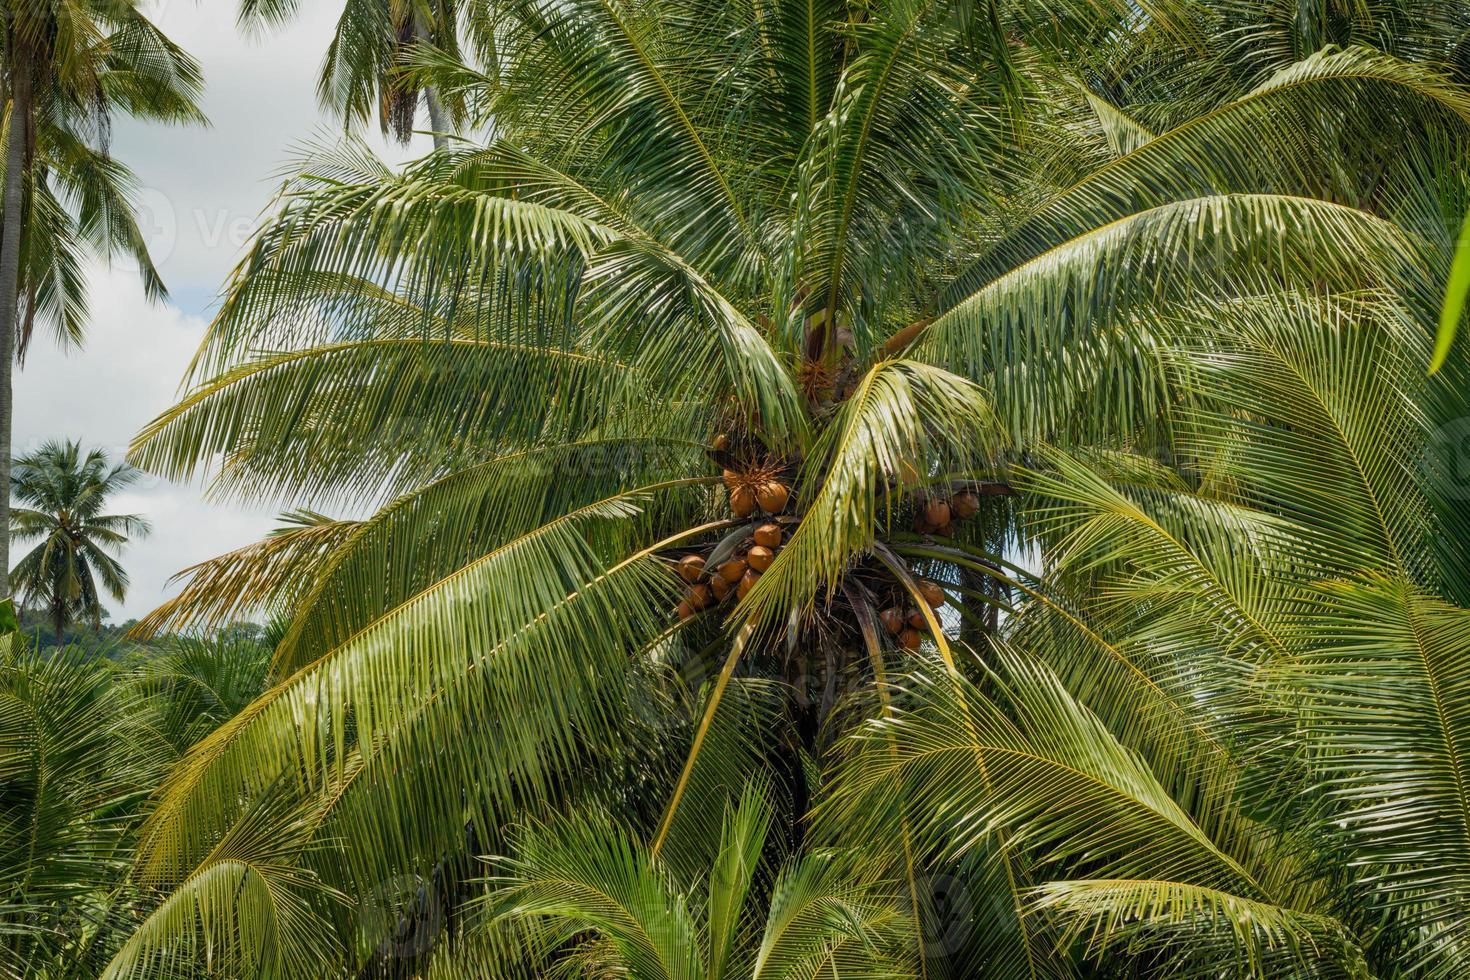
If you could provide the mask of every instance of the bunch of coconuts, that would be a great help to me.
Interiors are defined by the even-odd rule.
[[[729,539],[740,544],[723,543],[712,550],[686,554],[673,564],[686,588],[674,612],[681,622],[703,610],[726,601],[732,595],[742,600],[774,561],[786,535],[781,523],[791,524],[793,519],[776,517]],[[736,519],[750,518],[759,510],[768,515],[780,515],[791,499],[785,464],[768,459],[762,446],[720,433],[711,440],[710,456],[721,466],[731,512]],[[973,516],[981,508],[978,494],[966,487],[952,493],[932,494],[921,500],[915,514],[914,527],[920,533],[952,536],[957,522]],[[906,606],[907,592],[892,583],[894,599],[879,614],[883,629],[901,648],[917,649],[929,627],[924,611]],[[918,580],[918,590],[926,604],[936,611],[947,602],[945,590],[929,580]]]
[[[958,522],[974,515],[980,508],[980,499],[973,491],[966,489],[949,496],[935,494],[920,502],[915,510],[913,526],[915,531],[922,534],[936,534],[946,537],[953,537]]]
[[[746,518],[751,516],[757,508],[769,514],[779,513],[786,507],[790,494],[788,486],[780,479],[781,471],[779,467],[772,465],[752,467],[742,471],[726,468],[723,472],[723,480],[728,492],[730,509],[737,518]]]
[[[688,620],[700,611],[723,602],[732,595],[742,599],[771,565],[782,545],[785,533],[780,524],[767,522],[755,528],[748,547],[743,547],[713,567],[709,567],[706,555],[698,553],[687,554],[676,562],[674,567],[685,584],[685,592],[675,611],[680,621]],[[879,620],[886,633],[903,649],[912,650],[919,648],[923,634],[929,631],[929,621],[923,610],[902,605],[902,597],[909,593],[895,587],[893,603],[879,612]],[[920,579],[917,583],[918,592],[928,606],[937,612],[948,600],[944,589],[930,580]]]
[[[929,630],[928,619],[922,609],[907,608],[894,604],[879,611],[879,620],[885,631],[902,649],[913,650],[919,647],[923,633]],[[932,581],[922,579],[917,582],[918,590],[924,601],[936,613],[945,603],[947,598],[944,589]]]
[[[784,532],[780,525],[769,521],[755,528],[749,545],[712,568],[708,568],[706,555],[696,553],[686,555],[676,563],[676,570],[686,585],[685,594],[675,611],[680,620],[687,620],[701,610],[724,601],[732,595],[743,599],[776,557],[784,538]]]

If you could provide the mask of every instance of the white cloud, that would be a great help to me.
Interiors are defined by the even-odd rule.
[[[155,5],[155,19],[163,31],[201,62],[207,85],[202,105],[212,124],[207,128],[144,126],[119,119],[113,142],[115,153],[135,171],[144,190],[140,201],[159,267],[187,310],[199,312],[238,258],[249,233],[279,183],[279,173],[305,142],[329,139],[341,132],[340,124],[323,117],[315,94],[318,71],[342,4],[309,2],[294,23],[265,34],[242,35],[235,26],[232,3],[203,4],[171,0]],[[374,125],[365,135],[388,159],[403,160],[428,151],[428,137],[417,137],[407,149],[384,145]]]
[[[137,431],[170,404],[206,325],[201,318],[148,302],[131,275],[98,266],[90,277],[93,315],[85,351],[66,354],[39,343],[16,378],[14,444],[18,455],[51,438],[76,438],[120,457]],[[123,561],[132,578],[132,589],[122,610],[112,610],[116,618],[136,617],[154,607],[163,595],[166,580],[182,567],[257,538],[273,524],[271,512],[213,506],[202,500],[199,487],[174,484],[150,477],[114,501],[114,512],[144,514],[155,526],[154,535],[129,547]]]

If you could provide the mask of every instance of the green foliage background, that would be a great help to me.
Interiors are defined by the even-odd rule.
[[[137,637],[268,620],[270,655],[191,654],[162,677],[130,665],[117,685],[66,662],[13,653],[5,721],[7,834],[90,847],[92,878],[58,856],[17,861],[0,930],[17,977],[515,977],[1458,978],[1470,968],[1470,354],[1459,344],[1428,374],[1470,180],[1470,9],[1460,2],[952,3],[939,0],[498,0],[457,6],[348,3],[333,58],[363,52],[337,107],[360,118],[364,91],[437,94],[463,128],[424,158],[392,169],[352,137],[306,152],[226,287],[179,401],[137,436],[134,463],[171,479],[204,478],[217,496],[291,507],[269,537],[185,571],[181,593],[135,627]],[[782,521],[780,552],[732,599],[697,609],[671,565],[692,552],[723,562],[766,520]],[[127,928],[34,930],[32,909],[74,909],[123,901]],[[735,490],[746,479],[790,490],[771,515],[742,515]],[[926,506],[968,489],[978,511],[952,528],[925,525]],[[218,671],[217,701],[181,696]],[[261,3],[245,14],[280,21],[296,6]],[[923,631],[888,636],[885,611]]]

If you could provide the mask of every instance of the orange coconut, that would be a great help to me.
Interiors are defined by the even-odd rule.
[[[883,609],[879,614],[880,620],[886,632],[890,635],[897,635],[904,629],[904,616],[901,610],[895,607]]]
[[[685,582],[692,583],[698,580],[703,575],[705,560],[703,556],[696,554],[690,554],[681,559],[678,564],[678,572]]]
[[[759,572],[763,572],[767,570],[775,558],[775,552],[769,548],[757,544],[749,550],[746,560],[750,567]]]
[[[750,516],[754,512],[757,501],[757,495],[749,486],[742,484],[730,489],[729,496],[731,510],[736,516],[742,518]]]
[[[728,582],[733,584],[739,581],[748,569],[746,563],[740,559],[731,559],[721,564],[718,568],[718,574]]]
[[[784,509],[789,499],[789,492],[786,486],[778,481],[771,480],[762,483],[756,492],[757,500],[762,510],[771,513],[777,513]]]
[[[748,569],[739,582],[737,589],[737,597],[743,600],[750,590],[761,577],[760,573],[753,569]]]
[[[755,529],[754,538],[756,544],[766,548],[776,548],[781,544],[783,536],[782,528],[774,523],[766,523]]]

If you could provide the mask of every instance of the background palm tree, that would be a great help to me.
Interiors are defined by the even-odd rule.
[[[514,940],[532,969],[554,967],[556,950],[571,932],[597,937],[586,943],[587,962],[630,967],[637,974],[709,978],[748,976],[787,978],[820,975],[881,976],[899,974],[912,937],[892,895],[896,882],[871,873],[872,865],[834,852],[811,851],[773,868],[764,845],[773,824],[769,792],[757,784],[732,797],[721,821],[709,827],[712,863],[692,890],[651,856],[645,842],[598,811],[560,815],[526,828],[511,857],[497,862],[482,908],[491,924],[459,949],[446,948],[443,959],[474,963],[474,946]]]
[[[59,644],[67,624],[83,618],[98,626],[102,615],[101,596],[103,592],[120,603],[125,597],[129,577],[114,556],[132,539],[148,535],[151,526],[142,516],[103,514],[109,498],[134,483],[141,473],[127,463],[110,464],[104,451],[94,449],[83,455],[78,442],[51,442],[15,461],[11,479],[11,497],[22,505],[11,508],[11,537],[20,542],[38,542],[10,572],[23,602],[49,614]]]
[[[326,53],[317,91],[322,105],[349,123],[365,121],[375,114],[383,133],[406,145],[411,136],[421,97],[426,107],[435,146],[444,146],[463,107],[453,98],[447,108],[443,97],[433,84],[421,87],[415,72],[418,60],[441,57],[452,61],[460,56],[459,27],[463,9],[476,7],[457,0],[349,0],[344,4],[335,33]],[[289,21],[299,9],[299,0],[240,0],[241,23],[279,25]]]
[[[24,351],[37,318],[51,322],[65,342],[80,341],[86,312],[81,256],[85,248],[108,258],[118,253],[136,259],[146,292],[155,299],[165,294],[130,206],[131,174],[107,153],[110,118],[116,112],[164,122],[203,122],[195,103],[202,87],[197,64],[156,29],[131,0],[71,3],[19,0],[3,4],[3,71],[7,104],[3,193],[0,197],[0,485],[9,485],[12,386],[11,364]],[[9,541],[0,541],[0,594],[9,597]],[[0,526],[8,526],[8,500],[0,502]]]
[[[823,899],[852,928],[809,931],[819,952],[881,948],[891,976],[1458,976],[1470,961],[1466,645],[1470,534],[1456,456],[1442,444],[1470,412],[1464,351],[1425,378],[1439,295],[1468,189],[1460,161],[1470,144],[1463,24],[1433,5],[1071,4],[880,2],[862,5],[512,0],[496,5],[496,63],[424,69],[494,121],[496,138],[390,171],[356,142],[306,161],[232,279],[182,400],[138,437],[138,464],[178,479],[219,464],[216,493],[323,508],[378,503],[358,521],[301,512],[276,536],[193,569],[186,589],[145,628],[170,628],[263,609],[285,621],[269,690],[198,744],[157,793],[131,878],[152,903],[103,976],[148,978],[198,962],[247,975],[515,975],[526,933],[553,969],[655,977],[766,973],[751,909],[710,871],[742,853],[730,814],[761,813],[759,890],[830,859],[879,928]],[[938,880],[965,897],[958,929],[937,928]],[[377,943],[385,903],[412,943]],[[740,907],[747,920],[731,933],[707,925]]]

